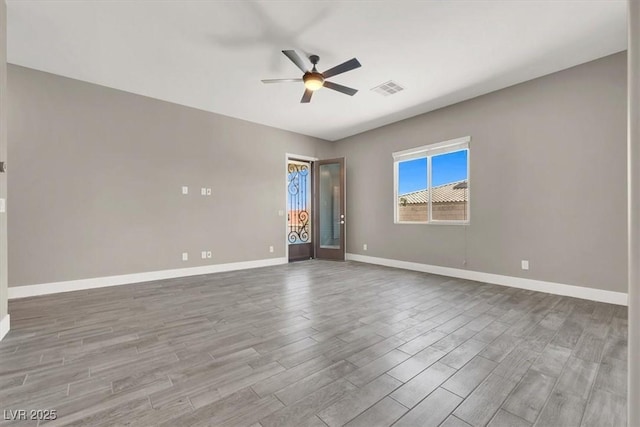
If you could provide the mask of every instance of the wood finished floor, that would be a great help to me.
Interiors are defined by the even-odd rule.
[[[37,297],[10,301],[12,329],[0,346],[0,409],[57,409],[58,419],[39,425],[244,426],[479,426],[626,426],[627,311],[625,307],[352,262],[309,261],[289,265]],[[6,422],[2,425],[35,426],[35,421]]]

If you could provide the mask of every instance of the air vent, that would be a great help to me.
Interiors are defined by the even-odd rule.
[[[382,84],[371,89],[371,90],[384,96],[390,96],[405,89],[396,82],[390,80]]]

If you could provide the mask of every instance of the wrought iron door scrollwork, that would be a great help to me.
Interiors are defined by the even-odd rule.
[[[310,240],[310,218],[308,210],[308,192],[307,187],[309,176],[309,165],[294,163],[288,163],[288,194],[289,226],[288,241],[293,244],[298,243],[308,243]]]

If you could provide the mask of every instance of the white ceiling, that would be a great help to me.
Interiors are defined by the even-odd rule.
[[[36,1],[8,0],[8,59],[11,63],[330,140],[335,140],[441,107],[626,49],[626,0],[469,1],[260,1]],[[302,83],[262,84],[260,79],[300,77],[301,71],[280,52],[284,49],[297,49],[300,54],[320,54],[320,72],[356,56],[363,67],[329,79],[360,90],[353,98],[324,88],[314,94],[311,104],[299,104],[303,91]],[[387,98],[369,89],[392,79],[407,89]]]

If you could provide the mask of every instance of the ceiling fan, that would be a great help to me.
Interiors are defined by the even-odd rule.
[[[282,50],[283,54],[287,56],[300,70],[304,72],[302,78],[282,79],[266,79],[261,81],[265,83],[300,82],[304,82],[305,90],[300,103],[309,103],[314,91],[324,87],[352,96],[359,91],[358,90],[328,81],[325,79],[360,67],[361,65],[357,59],[353,58],[322,73],[317,71],[316,66],[319,61],[319,56],[310,54],[309,59],[313,66],[310,71],[306,69],[303,61],[297,53],[293,50]]]

